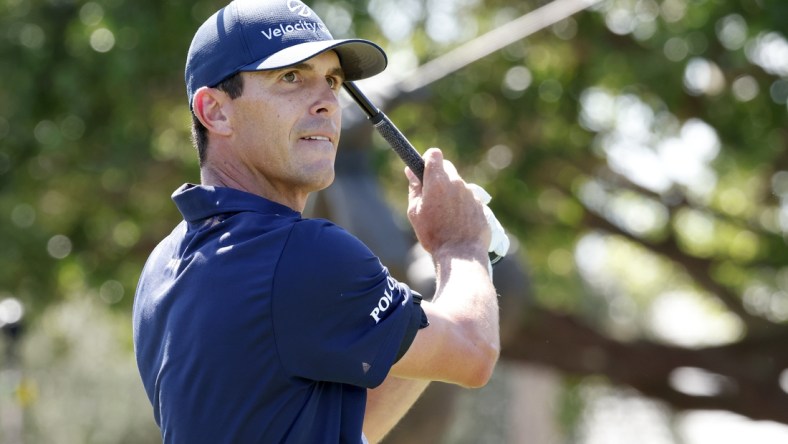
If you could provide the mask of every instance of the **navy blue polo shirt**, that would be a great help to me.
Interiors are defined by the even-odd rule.
[[[396,359],[410,344],[424,317],[416,293],[392,278],[376,256],[358,239],[325,219],[304,219],[297,211],[258,196],[230,188],[184,185],[172,195],[184,219],[153,251],[142,272],[134,302],[133,329],[136,356],[139,370],[165,443],[360,443],[367,389],[381,384]]]

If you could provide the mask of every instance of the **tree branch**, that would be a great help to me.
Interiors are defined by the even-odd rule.
[[[565,373],[584,376],[605,375],[611,383],[630,386],[646,396],[663,401],[678,410],[699,409],[725,409],[755,419],[771,420],[788,423],[788,395],[779,387],[779,376],[788,365],[788,355],[784,353],[784,345],[788,338],[788,331],[781,327],[768,340],[741,342],[722,346],[697,349],[690,349],[644,341],[625,343],[606,337],[572,317],[537,308],[532,308],[513,339],[503,344],[502,358],[544,365]],[[671,385],[671,376],[675,370],[684,367],[698,368],[723,377],[729,382],[720,388],[719,392],[706,396],[683,393]]]

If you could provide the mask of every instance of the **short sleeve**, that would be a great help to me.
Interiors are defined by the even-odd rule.
[[[294,376],[313,380],[343,383],[366,387],[375,387],[383,381],[407,341],[412,341],[416,329],[422,323],[423,311],[414,301],[414,296],[409,287],[395,280],[377,258],[360,240],[328,221],[308,219],[295,224],[276,268],[272,291],[272,315],[276,345],[283,367]]]

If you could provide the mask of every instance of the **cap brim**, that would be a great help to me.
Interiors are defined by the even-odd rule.
[[[387,58],[384,51],[377,45],[369,41],[361,39],[341,39],[309,42],[293,45],[273,54],[267,58],[242,67],[237,71],[249,71],[270,70],[283,68],[301,63],[325,51],[332,50],[337,53],[346,80],[359,80],[373,76],[383,71],[387,64]]]

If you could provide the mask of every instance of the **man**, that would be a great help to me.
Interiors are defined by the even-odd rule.
[[[172,197],[185,219],[155,248],[140,277],[133,312],[134,340],[139,370],[165,443],[355,443],[379,441],[409,409],[430,380],[439,380],[474,388],[487,383],[499,354],[497,299],[488,270],[487,251],[491,236],[482,204],[437,148],[426,152],[423,185],[409,170],[409,219],[423,247],[433,256],[437,273],[437,289],[432,302],[420,303],[421,297],[393,278],[369,249],[353,236],[328,221],[300,217],[309,193],[325,188],[333,181],[341,114],[338,98],[342,81],[368,77],[385,69],[386,59],[382,49],[367,40],[334,40],[320,19],[302,2],[291,0],[235,0],[206,21],[195,34],[186,62],[187,97],[194,116],[194,136],[200,158],[201,184],[181,186]]]

